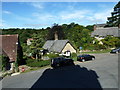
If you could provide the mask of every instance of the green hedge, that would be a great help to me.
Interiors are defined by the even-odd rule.
[[[45,55],[48,56],[50,58],[54,58],[59,57],[59,54],[49,53],[51,54]]]
[[[72,59],[76,61],[77,59],[77,54],[76,53],[72,53],[71,56]]]
[[[0,70],[5,71],[6,71],[7,65],[9,62],[9,58],[8,57],[4,55],[0,55]]]
[[[26,61],[27,64],[32,63],[36,61],[35,59],[27,58]]]
[[[50,60],[45,60],[47,61],[41,61],[37,62],[35,61],[27,64],[28,66],[33,67],[41,67],[45,66],[50,65]]]

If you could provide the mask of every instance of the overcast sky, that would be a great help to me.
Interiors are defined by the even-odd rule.
[[[4,28],[43,28],[50,27],[55,23],[62,25],[60,24],[68,24],[73,22],[82,25],[87,26],[85,25],[90,25],[98,23],[106,23],[107,19],[107,17],[111,16],[111,12],[113,11],[113,7],[118,3],[116,2],[3,2],[2,5],[2,25],[0,25],[1,26]]]

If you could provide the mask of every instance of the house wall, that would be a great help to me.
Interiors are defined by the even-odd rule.
[[[27,40],[27,45],[31,45],[31,41],[29,40]]]
[[[105,38],[102,37],[94,37],[99,41]]]
[[[94,37],[100,42],[98,43],[103,45],[103,42],[101,40],[105,38],[102,37]],[[95,42],[94,40],[93,42]]]
[[[61,51],[64,52],[68,50],[72,53],[76,53],[76,51],[70,43],[67,43],[63,50]]]

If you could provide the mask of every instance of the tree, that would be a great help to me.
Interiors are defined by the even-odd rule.
[[[117,47],[119,47],[120,39],[117,37],[108,36],[106,37],[104,38],[106,39],[102,39],[103,44],[108,48]]]
[[[59,36],[58,37],[58,40],[64,39],[64,33],[62,29],[62,26],[58,25],[59,24],[54,24],[52,28],[49,30],[48,34],[48,38],[46,39],[51,40],[55,40],[55,35]]]
[[[7,70],[7,66],[9,62],[9,60],[8,56],[7,56],[3,54],[1,55],[0,56],[0,64],[3,64],[0,66],[1,70],[6,71]]]
[[[29,44],[27,51],[25,52],[28,53],[29,56],[31,53],[31,56],[35,57],[37,61],[39,58],[40,60],[40,51],[42,48],[42,47],[44,44],[46,40],[46,34],[45,36],[46,31],[41,32],[43,31],[40,32],[35,34],[33,34],[31,38],[32,38],[34,39],[30,42],[32,42],[30,46]]]
[[[109,27],[118,26],[120,23],[120,1],[114,6],[114,10],[111,14],[111,17],[108,17],[107,25],[105,25]]]

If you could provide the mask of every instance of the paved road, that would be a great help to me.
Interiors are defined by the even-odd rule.
[[[79,62],[75,62],[75,65],[71,66],[62,67],[57,69],[51,69],[50,67],[35,71],[27,73],[25,73],[18,75],[10,77],[10,76],[3,79],[2,82],[3,88],[118,88],[118,54],[111,54],[105,53],[107,54],[95,54],[96,58],[94,61],[88,61],[83,63]]]

